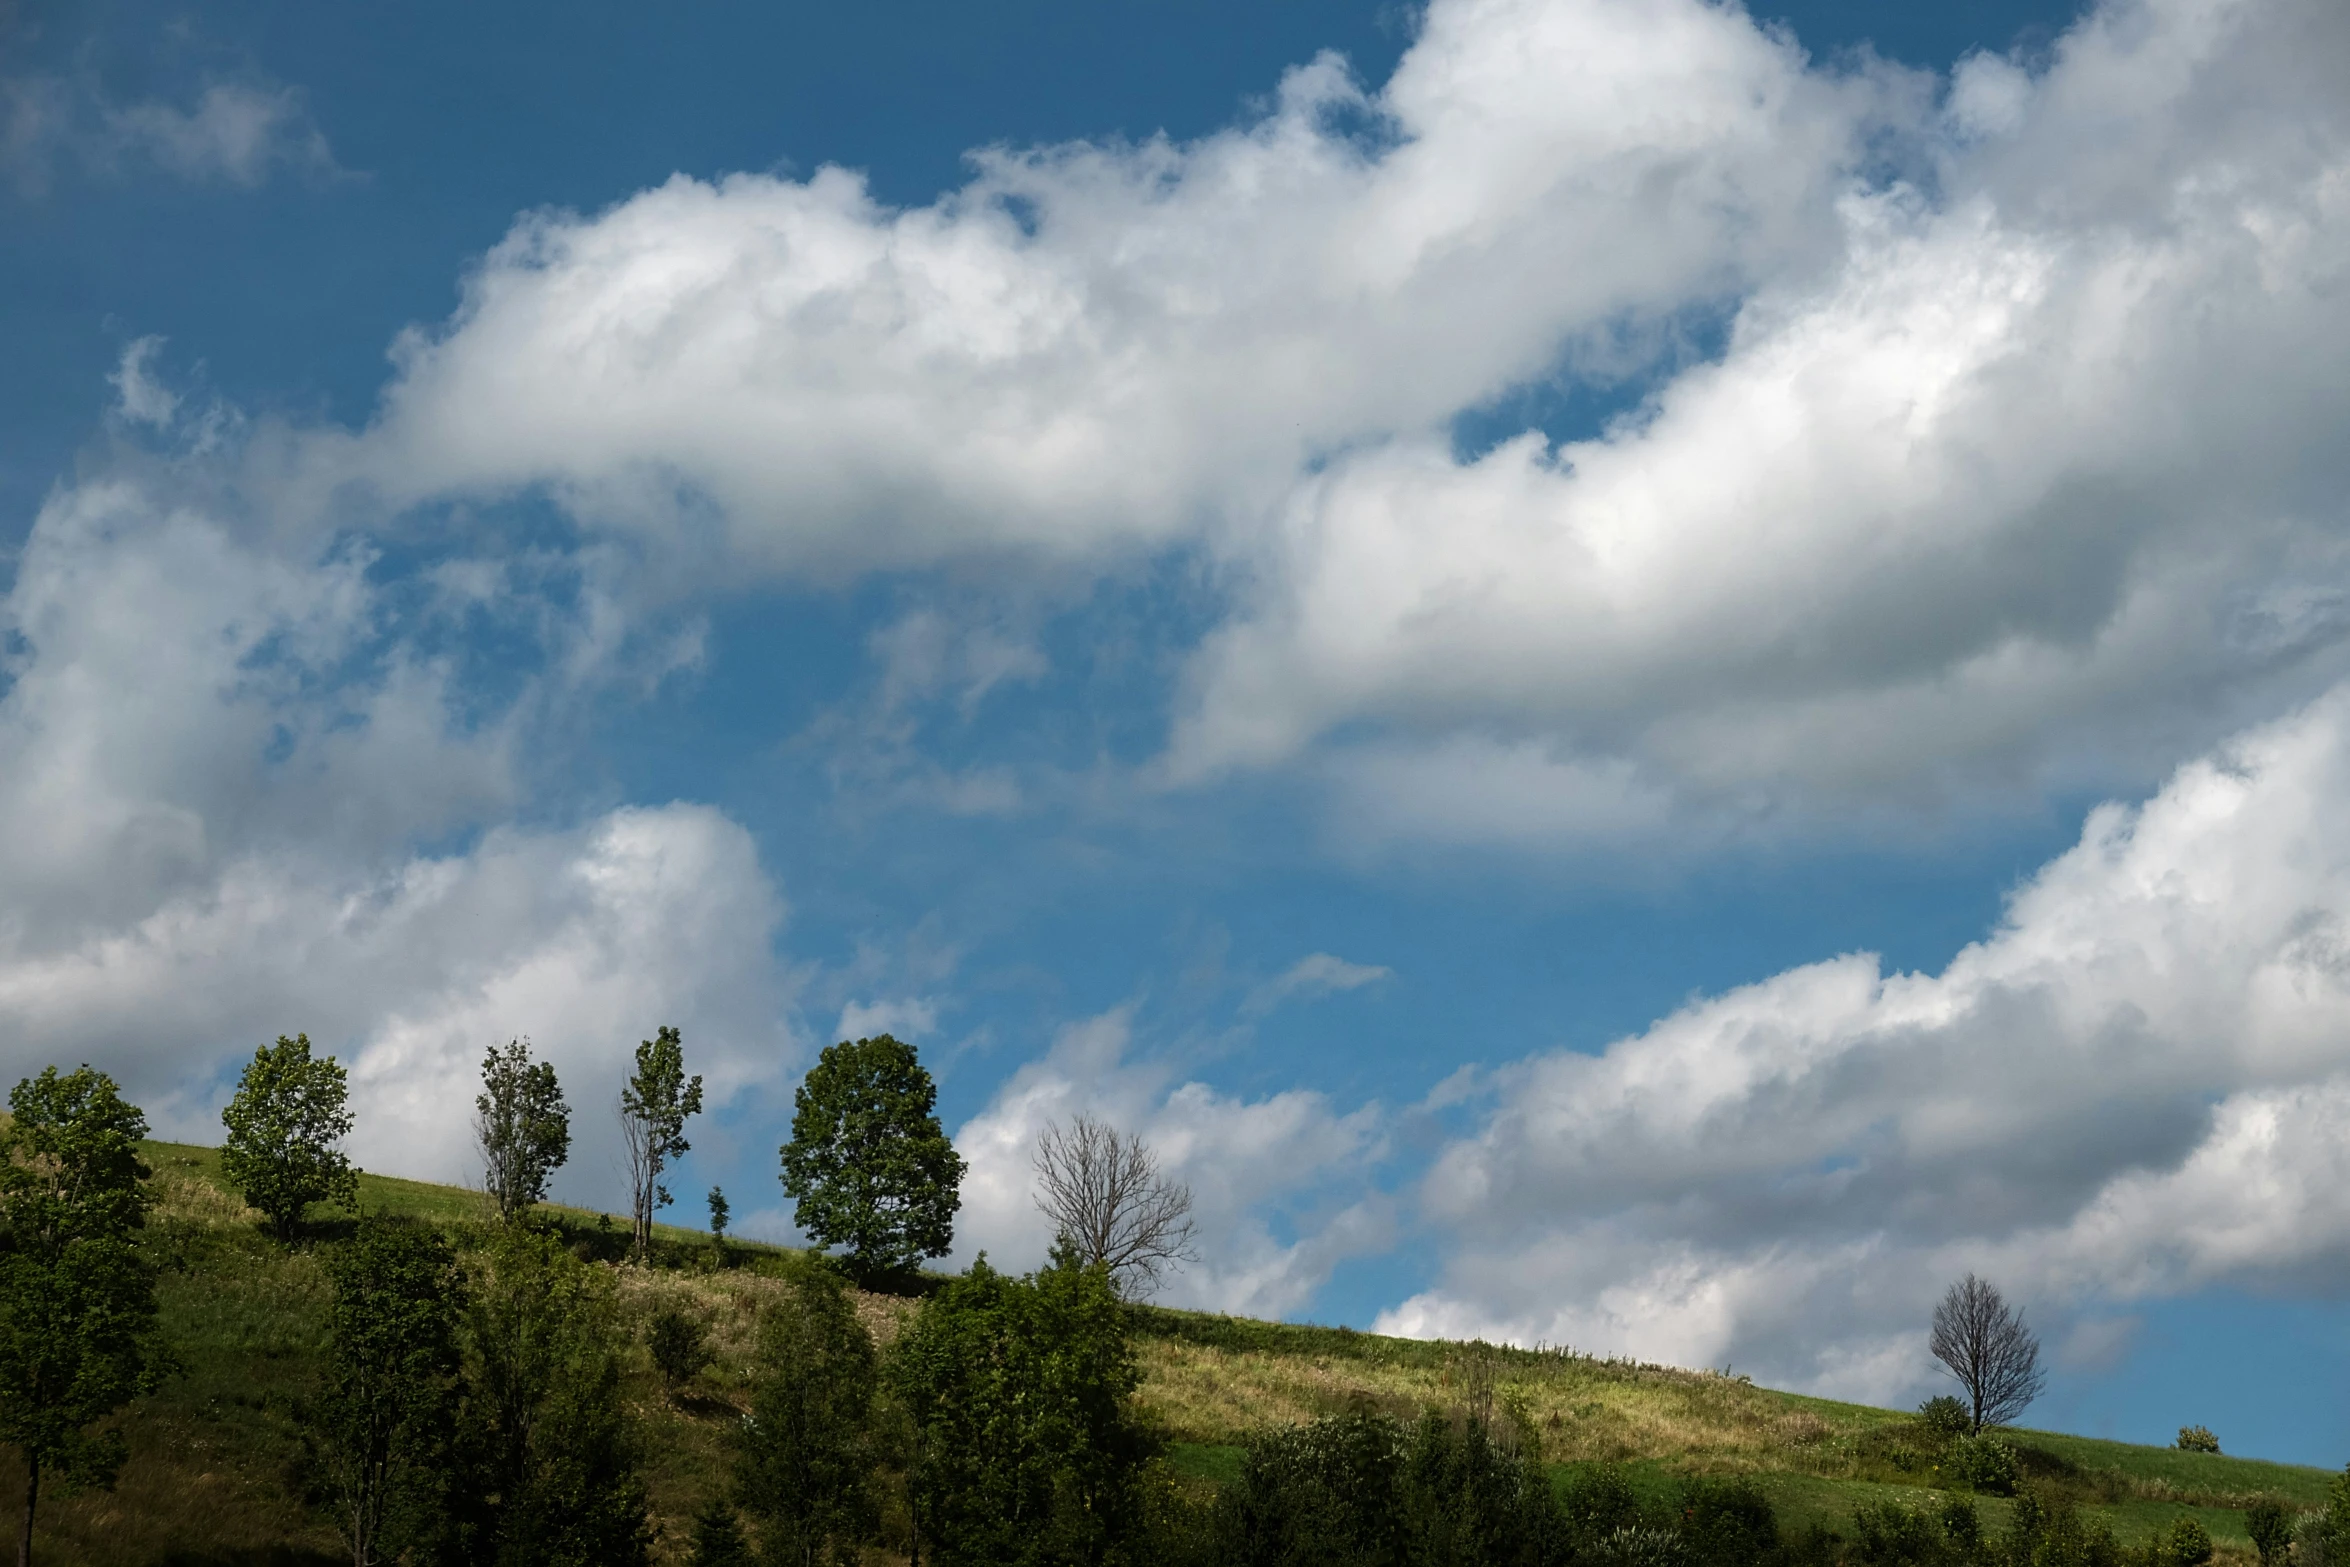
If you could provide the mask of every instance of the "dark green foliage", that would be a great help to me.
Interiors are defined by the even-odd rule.
[[[1484,1419],[1452,1420],[1431,1411],[1408,1433],[1390,1417],[1360,1409],[1262,1438],[1251,1447],[1240,1479],[1220,1501],[1216,1522],[1217,1560],[1241,1567],[1538,1567],[1572,1560],[1578,1539],[1585,1555],[1601,1561],[1679,1555],[1685,1549],[1679,1529],[1641,1527],[1638,1507],[1614,1470],[1602,1471],[1596,1487],[1562,1508],[1531,1445],[1502,1439]],[[1693,1482],[1683,1496],[1693,1527],[1729,1552],[1722,1560],[1745,1564],[1754,1495],[1746,1489]],[[1765,1540],[1776,1543],[1767,1505],[1761,1508]]]
[[[1944,1497],[1939,1519],[1945,1543],[1953,1555],[1962,1562],[1978,1561],[1984,1557],[1987,1547],[1978,1511],[1970,1498],[1954,1494]]]
[[[707,1200],[711,1234],[723,1243],[730,1216],[730,1205],[721,1188],[715,1185],[709,1191]]]
[[[221,1156],[222,1174],[242,1192],[248,1205],[265,1213],[280,1239],[291,1240],[298,1231],[305,1210],[315,1202],[334,1202],[349,1208],[356,1204],[357,1172],[337,1145],[354,1123],[347,1106],[347,1074],[332,1056],[314,1060],[306,1033],[260,1047],[242,1073],[236,1093],[221,1115],[228,1134]]]
[[[459,1370],[456,1329],[462,1303],[462,1280],[447,1244],[430,1232],[374,1218],[329,1254],[325,1267],[334,1291],[323,1388],[312,1410],[325,1470],[355,1567],[396,1559],[407,1549],[425,1557],[444,1536],[453,1474]]]
[[[2016,1567],[2096,1567],[2121,1567],[2123,1554],[2109,1526],[2103,1524],[2085,1525],[2069,1504],[2061,1504],[2045,1510],[2028,1558],[2019,1555],[2012,1558]],[[2017,1513],[2024,1511],[2019,1497]]]
[[[653,1317],[647,1328],[646,1341],[650,1356],[665,1385],[673,1392],[700,1374],[714,1359],[703,1324],[696,1318],[674,1308],[664,1308]]]
[[[794,1221],[822,1247],[844,1247],[855,1275],[866,1281],[911,1268],[922,1259],[949,1251],[964,1165],[934,1115],[935,1086],[911,1047],[885,1035],[829,1046],[796,1091],[792,1141],[781,1149],[783,1186],[797,1201]]]
[[[1251,1445],[1239,1482],[1220,1498],[1216,1528],[1220,1559],[1234,1567],[1397,1567],[1404,1563],[1403,1431],[1392,1419],[1361,1408],[1304,1426],[1267,1434]]]
[[[1699,1477],[1685,1482],[1677,1504],[1678,1528],[1692,1557],[1712,1567],[1755,1567],[1775,1552],[1780,1544],[1775,1514],[1769,1502],[1751,1482],[1736,1479]]]
[[[485,1185],[501,1216],[509,1220],[544,1199],[551,1174],[567,1160],[569,1144],[568,1110],[551,1063],[530,1061],[528,1040],[516,1039],[503,1048],[492,1046],[486,1054],[482,1072],[484,1088],[476,1103],[475,1136],[484,1165]]]
[[[1937,1567],[1948,1559],[1949,1550],[1945,1532],[1937,1520],[1891,1501],[1855,1509],[1853,1559],[1864,1567]]]
[[[757,1560],[742,1532],[735,1508],[723,1498],[713,1498],[695,1517],[692,1553],[689,1558],[689,1567],[758,1567]]]
[[[648,1560],[647,1496],[635,1432],[621,1402],[619,1357],[613,1327],[609,1280],[571,1255],[552,1234],[519,1224],[496,1235],[484,1256],[486,1275],[466,1313],[466,1344],[475,1505],[468,1521],[469,1559],[510,1567],[628,1567]]]
[[[2221,1452],[2220,1442],[2208,1427],[2197,1425],[2180,1427],[2175,1445],[2178,1450],[2216,1454]]]
[[[619,1107],[632,1184],[633,1252],[641,1260],[650,1255],[654,1212],[673,1201],[661,1178],[668,1166],[691,1149],[682,1132],[686,1119],[701,1111],[701,1076],[685,1077],[681,1033],[675,1027],[661,1026],[655,1040],[642,1041],[636,1053],[636,1071],[623,1088]]]
[[[1025,1280],[1009,1278],[979,1262],[930,1298],[892,1351],[890,1377],[916,1429],[908,1481],[917,1531],[939,1563],[1037,1564],[1102,1562],[1136,1533],[1139,1470],[1149,1447],[1127,1404],[1140,1379],[1123,1309],[1105,1270],[1075,1267],[1064,1258]]]
[[[840,1277],[818,1259],[794,1259],[787,1275],[790,1287],[762,1321],[752,1410],[739,1435],[736,1494],[760,1527],[766,1560],[778,1567],[813,1567],[829,1559],[854,1560],[857,1546],[872,1533],[879,1517],[872,1492],[875,1402],[880,1380],[875,1350]]]
[[[155,1340],[155,1268],[137,1242],[151,1199],[137,1146],[146,1130],[142,1112],[122,1100],[111,1078],[86,1066],[62,1077],[53,1066],[17,1084],[10,1096],[11,1122],[0,1134],[0,1440],[16,1445],[24,1461],[25,1495],[19,1558],[28,1560],[41,1478],[52,1471],[71,1484],[110,1486],[126,1457],[120,1431],[92,1427],[156,1383],[163,1365]]]
[[[1638,1498],[1620,1470],[1613,1465],[1582,1466],[1571,1472],[1561,1494],[1561,1511],[1570,1530],[1580,1539],[1596,1540],[1641,1523],[1641,1510]]]
[[[2199,1520],[2191,1515],[2181,1515],[2152,1540],[2150,1554],[2156,1567],[2202,1567],[2213,1559],[2214,1547],[2208,1532]]]
[[[1991,1495],[2014,1495],[2020,1475],[2021,1461],[2014,1445],[2003,1438],[1989,1435],[1963,1437],[1952,1445],[1947,1464],[1955,1477],[1976,1491]]]
[[[2259,1555],[2262,1567],[2282,1567],[2287,1558],[2293,1535],[2293,1518],[2289,1509],[2277,1501],[2263,1499],[2246,1508],[2245,1523],[2247,1532]]]
[[[1931,1397],[1921,1403],[1917,1411],[1920,1422],[1934,1435],[1951,1439],[1968,1434],[1972,1428],[1972,1416],[1965,1402],[1953,1395],[1944,1394]]]

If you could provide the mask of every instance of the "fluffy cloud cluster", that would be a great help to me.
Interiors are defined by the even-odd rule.
[[[467,1171],[465,1116],[483,1048],[527,1032],[560,1067],[579,1115],[573,1189],[609,1196],[607,1104],[633,1041],[662,1022],[684,1025],[720,1097],[766,1084],[790,1059],[785,993],[771,946],[783,909],[746,832],[707,806],[618,809],[565,829],[508,826],[526,786],[512,754],[526,719],[520,703],[484,720],[450,669],[399,616],[354,546],[307,554],[187,497],[187,486],[120,477],[61,492],[37,520],[0,611],[0,887],[0,1025],[13,1071],[88,1058],[105,1063],[168,1130],[209,1140],[223,1073],[262,1039],[301,1030],[354,1066],[358,1154],[411,1174],[458,1178]]]
[[[1375,828],[1474,839],[1588,837],[2070,785],[2138,785],[2235,727],[2318,691],[2344,667],[2343,445],[2350,239],[2350,20],[2325,0],[2110,0],[2067,35],[2038,73],[1980,55],[1943,84],[1885,68],[1826,69],[1734,9],[1687,0],[1439,0],[1390,82],[1368,91],[1329,58],[1292,73],[1262,121],[1196,142],[985,152],[969,186],[918,210],[882,207],[852,174],[672,181],[596,216],[534,215],[482,263],[446,328],[408,336],[377,424],[310,454],[320,479],[366,478],[394,498],[549,488],[593,528],[657,542],[666,569],[829,576],[993,556],[1098,565],[1187,550],[1214,561],[1226,616],[1195,654],[1170,736],[1170,778],[1310,760]],[[1557,447],[1535,433],[1466,458],[1450,445],[1452,422],[1532,383],[1635,384],[1656,390],[1603,434]],[[1711,322],[1728,324],[1719,356],[1683,363]]]
[[[2014,894],[2003,926],[1935,975],[1882,973],[1870,956],[1843,956],[1687,1007],[1597,1056],[1557,1053],[1510,1065],[1487,1081],[1497,1101],[1480,1130],[1443,1151],[1420,1192],[1428,1220],[1453,1246],[1444,1283],[1387,1315],[1385,1326],[1410,1333],[1498,1333],[1689,1364],[1735,1363],[1831,1391],[1886,1398],[1914,1386],[1926,1370],[1921,1327],[1942,1284],[1971,1268],[2058,1312],[2189,1290],[2214,1281],[2343,1287],[2350,1272],[2350,820],[2350,688],[2184,768],[2145,805],[2094,812],[2079,843]]]

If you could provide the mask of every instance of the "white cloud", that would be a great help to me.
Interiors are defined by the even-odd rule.
[[[1392,970],[1383,966],[1355,964],[1328,953],[1317,952],[1301,959],[1284,972],[1254,989],[1243,1003],[1244,1014],[1261,1015],[1290,1000],[1310,999],[1358,989],[1392,976]]]
[[[206,83],[186,104],[159,97],[119,102],[94,81],[35,75],[0,79],[0,172],[31,193],[46,189],[61,163],[104,172],[148,166],[190,181],[256,187],[280,170],[323,175],[339,172],[331,150],[297,89],[264,81]]]
[[[2350,1273],[2350,818],[2350,686],[2185,768],[2144,806],[2093,812],[2080,843],[2015,892],[2002,927],[1935,975],[1883,973],[1866,954],[1820,962],[1685,1008],[1599,1055],[1546,1054],[1487,1075],[1493,1107],[1479,1132],[1449,1145],[1424,1180],[1423,1212],[1450,1250],[1444,1282],[1383,1319],[1401,1332],[1483,1331],[1696,1364],[1736,1363],[1821,1390],[1888,1399],[1929,1381],[1919,1330],[1939,1288],[1974,1267],[2047,1313],[2046,1325],[2217,1282],[2341,1287]]]
[[[1962,61],[1939,102],[1923,77],[1835,74],[1733,9],[1683,0],[1438,0],[1390,82],[1366,91],[1329,58],[1292,72],[1263,120],[1201,141],[981,153],[972,183],[927,208],[884,208],[849,173],[672,181],[597,215],[535,214],[484,260],[444,329],[409,334],[375,426],[307,449],[313,485],[368,475],[392,499],[546,488],[673,576],[774,572],[827,579],[992,556],[1087,572],[1177,550],[1205,553],[1225,609],[1184,680],[1165,776],[1307,763],[1358,833],[1514,843],[1749,833],[2143,783],[2232,728],[2315,693],[2350,666],[2340,361],[2350,349],[2350,114],[2338,89],[2350,24],[2326,0],[2112,0],[2065,37],[2040,75],[1988,55]],[[1661,375],[1649,403],[1602,436],[1554,449],[1532,434],[1468,461],[1451,451],[1450,421],[1534,380]],[[1019,778],[904,769],[922,798],[964,812],[1016,809]],[[1720,358],[1676,369],[1686,325],[1731,312]],[[938,640],[915,615],[884,651],[897,668]],[[1036,672],[1025,642],[1002,669]]]
[[[153,376],[153,364],[166,339],[151,334],[128,343],[114,373],[108,379],[117,392],[117,412],[127,421],[161,428],[170,426],[180,405],[180,397]]]
[[[532,720],[529,699],[487,715],[449,666],[419,653],[371,577],[364,549],[290,543],[154,483],[119,476],[59,492],[34,523],[0,618],[0,1033],[11,1072],[86,1059],[114,1073],[165,1129],[210,1141],[226,1074],[262,1039],[302,1030],[353,1066],[358,1154],[407,1175],[463,1175],[466,1118],[481,1051],[494,1039],[530,1033],[570,1085],[579,1149],[566,1189],[609,1197],[609,1103],[634,1040],[676,1022],[718,1097],[767,1089],[796,1054],[784,1020],[790,996],[771,946],[783,909],[746,832],[710,808],[687,804],[609,811],[575,827],[502,827],[524,794],[514,755]]]
[[[1065,1028],[1046,1057],[1024,1066],[1000,1087],[988,1107],[956,1132],[954,1141],[969,1165],[957,1229],[957,1259],[966,1262],[983,1248],[999,1263],[1024,1268],[1042,1261],[1052,1234],[1034,1204],[1033,1160],[1037,1137],[1049,1122],[1087,1113],[1145,1138],[1171,1176],[1190,1185],[1202,1260],[1171,1276],[1164,1293],[1169,1302],[1274,1317],[1302,1307],[1343,1257],[1381,1248],[1393,1239],[1392,1217],[1385,1199],[1364,1190],[1364,1176],[1384,1149],[1384,1118],[1375,1105],[1341,1116],[1319,1094],[1295,1089],[1257,1100],[1234,1099],[1197,1082],[1178,1082],[1164,1063],[1127,1060],[1131,1015],[1122,1009]]]
[[[1290,73],[1265,119],[1201,141],[977,153],[974,181],[930,207],[893,211],[838,168],[801,181],[737,175],[712,184],[680,177],[595,216],[533,215],[483,262],[446,328],[404,338],[378,426],[330,472],[371,474],[394,495],[498,491],[545,483],[598,526],[654,537],[721,568],[834,574],[994,555],[1094,562],[1253,526],[1307,463],[1348,444],[1426,428],[1548,366],[1564,346],[1636,330],[1732,291],[1833,241],[1832,199],[1875,112],[1902,88],[1818,73],[1736,11],[1687,0],[1453,0],[1430,9],[1423,37],[1382,91],[1367,94],[1329,57]]]
[[[851,1040],[887,1034],[909,1041],[917,1041],[936,1032],[938,1025],[938,1005],[932,998],[904,997],[865,1002],[852,1000],[843,1006],[835,1030],[836,1039]]]

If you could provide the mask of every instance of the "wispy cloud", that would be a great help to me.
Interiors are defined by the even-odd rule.
[[[1318,952],[1299,960],[1282,974],[1256,987],[1245,1000],[1242,1009],[1245,1015],[1262,1016],[1288,1001],[1309,1000],[1335,993],[1355,990],[1391,977],[1392,971],[1387,967],[1352,963],[1328,953]]]

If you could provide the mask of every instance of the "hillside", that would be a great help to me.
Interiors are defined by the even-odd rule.
[[[1689,1471],[1752,1476],[1777,1505],[1783,1527],[1846,1526],[1855,1505],[1888,1498],[1924,1500],[1936,1478],[1928,1447],[1906,1414],[1761,1389],[1741,1378],[1547,1352],[1415,1341],[1153,1308],[1142,1311],[1143,1405],[1167,1436],[1174,1466],[1203,1487],[1235,1472],[1250,1430],[1315,1417],[1361,1397],[1403,1413],[1489,1397],[1524,1401],[1557,1465],[1618,1462],[1637,1486],[1661,1486]],[[315,1253],[273,1244],[219,1178],[215,1149],[148,1144],[162,1200],[154,1222],[172,1264],[162,1288],[165,1327],[184,1369],[127,1422],[133,1455],[117,1492],[44,1500],[39,1530],[42,1561],[132,1567],[324,1564],[341,1559],[330,1522],[306,1501],[300,1410],[323,1334],[324,1286]],[[672,1403],[643,1358],[633,1370],[629,1397],[649,1428],[659,1560],[680,1560],[687,1518],[720,1483],[726,1428],[744,1401],[741,1373],[758,1309],[781,1284],[761,1271],[779,1255],[774,1248],[730,1242],[725,1262],[707,1234],[664,1227],[657,1268],[615,1267],[622,1308],[635,1329],[666,1303],[688,1303],[711,1324],[719,1361],[694,1396]],[[2187,1510],[2197,1514],[2225,1554],[2250,1555],[2240,1509],[2263,1494],[2313,1508],[2331,1476],[2314,1469],[2034,1432],[2019,1435],[2030,1472],[2133,1541]],[[363,1207],[452,1225],[479,1221],[483,1199],[469,1191],[366,1175]],[[576,1245],[609,1260],[620,1255],[626,1227],[602,1214],[558,1209]],[[915,1302],[867,1294],[859,1308],[879,1338],[890,1338]],[[1983,1498],[1986,1524],[2002,1523],[2008,1503]],[[16,1496],[0,1504],[0,1528],[16,1529]]]

